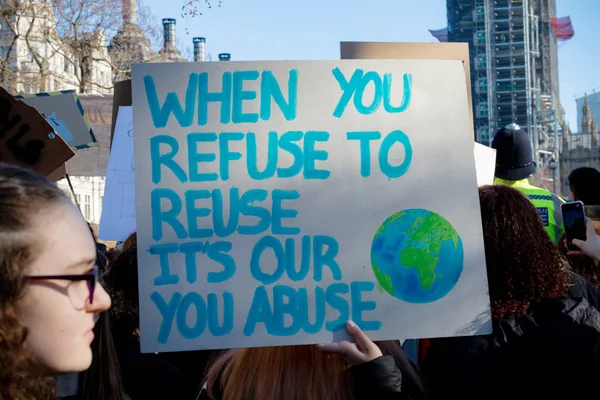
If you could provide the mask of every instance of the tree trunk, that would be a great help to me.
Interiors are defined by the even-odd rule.
[[[0,77],[0,84],[4,87],[8,89],[9,87],[14,85],[14,76],[9,76],[9,71],[10,57],[16,41],[19,37],[19,35],[15,34],[12,41],[9,46],[7,51],[7,55],[6,59],[2,62],[1,66]],[[17,88],[13,88],[14,91]]]
[[[79,63],[80,76],[79,87],[79,93],[86,93],[88,78],[87,69],[85,65],[85,60],[81,59]]]
[[[39,92],[46,92],[47,90],[47,77],[48,73],[46,67],[44,62],[40,70],[40,83]]]

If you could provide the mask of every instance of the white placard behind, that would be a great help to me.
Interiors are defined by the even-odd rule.
[[[99,230],[99,239],[107,241],[124,241],[135,231],[136,227],[134,155],[132,106],[121,106],[119,110],[115,129],[114,142],[109,158],[107,170],[102,212]]]
[[[133,74],[137,215],[138,242],[141,342],[143,352],[321,343],[347,337],[342,324],[351,317],[375,340],[481,334],[491,331],[487,280],[464,68],[461,61],[420,60],[345,60],[341,61],[153,64],[134,65]],[[356,102],[350,94],[356,88]]]
[[[487,146],[475,142],[473,150],[474,155],[478,186],[492,185],[494,183],[495,173],[496,154],[496,150]]]

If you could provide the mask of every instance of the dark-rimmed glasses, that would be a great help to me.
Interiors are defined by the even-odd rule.
[[[92,272],[88,274],[72,275],[28,275],[23,278],[36,281],[43,280],[65,280],[73,282],[67,288],[67,293],[71,301],[74,302],[73,296],[81,298],[82,293],[73,293],[73,290],[77,291],[77,288],[72,284],[76,282],[85,282],[86,284],[89,295],[89,300],[90,304],[93,304],[94,293],[98,279],[99,269],[97,265],[94,265]],[[74,288],[70,290],[69,288]]]

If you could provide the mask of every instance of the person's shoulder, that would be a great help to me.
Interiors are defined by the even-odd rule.
[[[564,203],[567,201],[558,195],[550,191],[553,201],[559,203]]]

